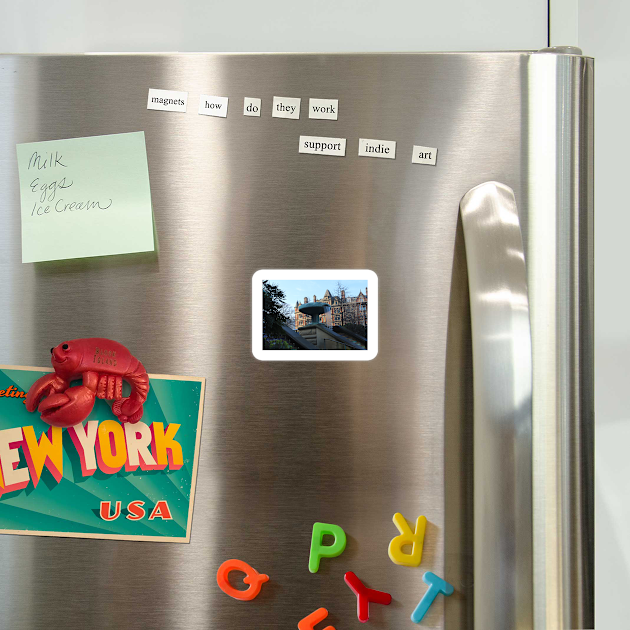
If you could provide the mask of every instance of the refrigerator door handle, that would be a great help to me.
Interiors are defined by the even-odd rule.
[[[499,182],[486,182],[468,191],[460,203],[469,281],[473,358],[474,426],[474,627],[486,630],[507,630],[533,627],[532,484],[532,350],[526,270],[523,243],[515,197],[511,188]]]

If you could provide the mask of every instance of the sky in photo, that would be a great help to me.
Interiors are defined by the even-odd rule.
[[[363,280],[345,280],[341,279],[329,280],[276,280],[270,279],[269,282],[277,286],[284,291],[287,297],[285,301],[292,306],[295,306],[296,301],[303,303],[304,297],[308,297],[308,301],[312,301],[315,294],[319,300],[323,297],[327,288],[334,296],[338,281],[343,286],[347,287],[346,297],[356,297],[361,290],[365,296],[367,284],[367,279]]]

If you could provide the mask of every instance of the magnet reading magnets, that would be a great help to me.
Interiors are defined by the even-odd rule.
[[[246,563],[240,560],[235,559],[231,559],[224,562],[219,568],[217,574],[217,583],[223,592],[235,599],[243,601],[250,601],[257,597],[261,590],[263,583],[269,581],[269,576],[263,574],[259,574],[256,570]],[[247,575],[243,580],[244,583],[250,585],[250,588],[243,590],[239,590],[233,587],[229,582],[228,576],[231,571],[241,571]]]
[[[42,420],[53,426],[68,427],[84,422],[92,410],[96,397],[114,401],[111,409],[121,422],[136,423],[143,416],[143,406],[149,391],[149,378],[141,362],[131,354],[127,348],[117,342],[102,338],[88,338],[66,341],[51,349],[51,362],[55,372],[41,377],[30,388],[25,401],[27,410],[31,412],[38,408]],[[125,399],[122,395],[122,383],[124,378],[131,386],[131,395]],[[82,385],[70,387],[71,379],[82,377]]]

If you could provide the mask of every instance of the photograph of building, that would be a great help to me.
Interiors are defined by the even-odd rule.
[[[333,282],[324,280],[263,280],[263,349],[275,349],[363,350],[367,350],[368,310],[368,282],[364,280],[337,280]],[[295,299],[304,293],[308,295]],[[312,300],[307,296],[312,293]]]

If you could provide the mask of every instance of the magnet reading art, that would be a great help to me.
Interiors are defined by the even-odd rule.
[[[70,200],[57,196],[58,192],[71,188],[74,182],[64,177],[62,169],[67,167],[62,154],[57,151],[53,153],[41,154],[36,151],[31,156],[28,163],[28,171],[38,171],[47,170],[52,173],[50,177],[43,176],[32,179],[29,185],[32,192],[39,196],[33,205],[31,216],[44,216],[52,212],[61,213],[68,211],[72,212],[76,210],[92,210],[96,209],[105,210],[109,209],[113,203],[113,199],[97,200]]]

